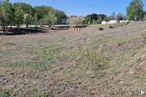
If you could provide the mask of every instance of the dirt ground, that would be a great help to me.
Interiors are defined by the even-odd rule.
[[[124,25],[116,28],[110,29],[106,26],[103,25],[104,31],[99,31],[97,26],[92,26],[82,29],[79,31],[73,31],[72,29],[66,30],[59,30],[49,31],[46,33],[29,34],[21,35],[1,35],[0,38],[0,97],[146,97],[146,64],[145,66],[146,52],[145,41],[141,34],[146,32],[146,23],[131,23],[133,24]]]

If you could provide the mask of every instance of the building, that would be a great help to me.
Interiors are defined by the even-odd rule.
[[[107,24],[109,22],[105,21],[102,21],[101,25],[102,24]]]
[[[107,24],[115,24],[119,22],[116,20],[109,20],[111,21],[107,22]]]
[[[130,21],[126,20],[122,20],[118,22],[122,23],[128,23]]]

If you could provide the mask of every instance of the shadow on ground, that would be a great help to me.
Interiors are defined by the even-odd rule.
[[[2,31],[0,31],[0,35],[18,35],[31,34],[44,33],[46,33],[48,29],[46,28],[36,27],[38,28],[30,27],[29,28],[25,29],[27,28],[20,28],[20,30],[19,30],[16,28],[11,28],[4,32]]]

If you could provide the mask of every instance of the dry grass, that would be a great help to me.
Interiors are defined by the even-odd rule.
[[[70,31],[66,30],[49,32],[50,33],[38,34],[19,35],[13,36],[0,36],[0,97],[141,97],[140,92],[142,89],[146,93],[146,89],[144,85],[146,79],[145,54],[146,48],[145,50],[144,38],[140,35],[145,29],[145,23],[140,23],[138,24],[131,24],[112,29],[105,29],[101,34],[97,27],[88,27],[79,31]]]

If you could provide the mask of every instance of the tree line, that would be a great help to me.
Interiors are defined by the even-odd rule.
[[[36,25],[36,29],[37,27],[37,25],[45,25],[43,24],[50,26],[48,27],[54,26],[52,25],[62,22],[60,21],[62,18],[66,18],[66,14],[62,11],[58,10],[48,6],[34,6],[34,7],[29,4],[22,2],[11,3],[9,0],[4,0],[0,1],[0,24],[2,28],[2,29],[4,32],[12,28],[10,27],[12,26],[16,26],[18,30],[20,30],[20,26],[23,24],[25,24],[27,29],[29,26],[30,25]]]
[[[115,20],[119,21],[122,20],[126,20],[127,19],[126,16],[125,16],[121,13],[120,12],[117,14],[116,15],[114,11],[111,16],[108,16],[104,14],[98,14],[94,13],[86,16],[83,21],[83,24],[101,24],[102,21],[106,21]]]
[[[85,24],[101,24],[102,20],[103,21],[118,20],[116,21],[125,20],[140,21],[144,21],[144,20],[146,17],[146,11],[144,11],[144,5],[142,1],[143,0],[131,0],[130,4],[129,5],[126,9],[126,15],[123,14],[119,12],[117,15],[114,11],[111,16],[108,16],[104,14],[95,14],[97,13],[90,14],[84,17],[84,21],[82,18],[82,23]]]
[[[29,26],[30,25],[36,25],[36,31],[37,29],[37,25],[48,25],[49,28],[51,28],[56,24],[62,23],[61,19],[62,20],[63,18],[65,22],[64,23],[73,25],[76,24],[99,24],[103,21],[118,20],[118,21],[122,20],[126,20],[126,19],[130,20],[139,21],[143,21],[146,16],[146,11],[143,10],[144,5],[142,1],[140,0],[132,0],[126,10],[126,16],[121,13],[116,14],[113,12],[111,16],[108,16],[104,14],[95,14],[95,13],[87,15],[88,16],[82,17],[67,17],[65,13],[64,12],[53,8],[49,6],[33,6],[29,4],[22,2],[11,3],[9,0],[1,0],[0,3],[0,26],[1,26],[3,31],[5,32],[11,29],[11,26],[16,26],[19,31],[20,31],[20,26],[24,24],[26,25],[26,30]]]

